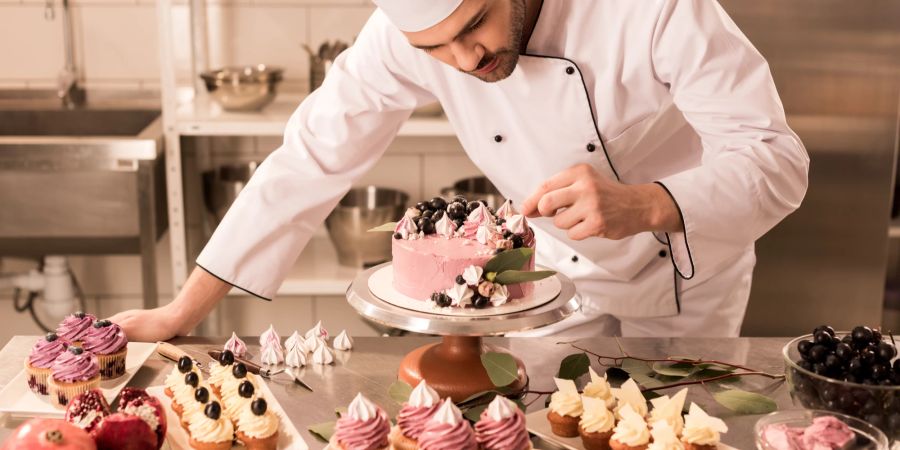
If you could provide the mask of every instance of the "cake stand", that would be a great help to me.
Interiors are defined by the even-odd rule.
[[[443,397],[449,397],[458,403],[477,393],[496,389],[483,366],[480,356],[487,352],[507,352],[503,349],[483,343],[482,337],[529,330],[555,323],[569,316],[580,308],[574,284],[570,279],[559,273],[555,275],[561,283],[560,292],[552,300],[530,309],[510,314],[477,316],[451,316],[415,311],[399,307],[385,301],[371,293],[368,282],[372,274],[392,263],[388,262],[363,271],[353,281],[347,291],[348,302],[364,317],[382,325],[418,333],[439,335],[443,337],[440,343],[426,345],[412,351],[404,357],[399,369],[398,378],[413,387],[423,379]],[[525,367],[521,360],[514,357],[518,367],[518,379],[505,389],[511,395],[526,389],[528,380]]]

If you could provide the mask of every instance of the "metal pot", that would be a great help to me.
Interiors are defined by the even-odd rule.
[[[200,75],[209,93],[226,111],[258,111],[273,101],[276,95],[276,86],[282,79],[283,72],[281,68],[271,67],[261,64],[256,66],[238,67],[230,67],[204,72]]]
[[[396,190],[372,186],[351,189],[326,219],[325,223],[332,241],[337,251],[339,263],[346,266],[365,267],[382,263],[391,259],[391,239],[388,232],[366,232],[370,229],[386,223],[398,220],[403,215],[409,198],[408,194]]]
[[[258,161],[249,163],[222,165],[213,170],[206,171],[202,174],[204,191],[204,198],[207,209],[214,217],[217,223],[221,221],[230,207],[259,165]]]
[[[506,200],[496,187],[485,177],[473,177],[456,181],[452,187],[448,187],[441,190],[441,195],[448,200],[457,195],[463,196],[468,200],[485,200],[490,208],[499,208]]]

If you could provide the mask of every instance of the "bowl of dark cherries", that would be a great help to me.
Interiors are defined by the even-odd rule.
[[[786,374],[790,392],[794,403],[808,409],[821,409],[838,412],[862,419],[879,428],[892,439],[900,439],[900,361],[893,336],[866,326],[858,326],[849,332],[836,332],[831,326],[819,326],[810,334],[798,337],[787,344],[783,350]]]

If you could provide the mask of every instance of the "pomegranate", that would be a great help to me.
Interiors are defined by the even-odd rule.
[[[103,420],[95,433],[96,445],[99,450],[158,450],[158,440],[157,435],[143,419],[135,415],[120,413],[111,414]]]
[[[45,449],[60,450],[96,450],[97,448],[93,440],[89,434],[80,428],[60,419],[32,419],[18,427],[1,448],[4,450],[41,450]]]

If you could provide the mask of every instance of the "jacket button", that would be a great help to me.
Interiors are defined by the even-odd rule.
[[[668,254],[666,250],[660,250],[658,254],[659,254],[659,257],[664,258],[668,256]]]
[[[597,149],[596,148],[595,144],[591,143],[588,143],[586,147],[586,150],[589,152],[593,152]]]
[[[575,256],[572,256],[571,261],[574,262],[578,262],[579,259],[577,255],[573,255]]]
[[[498,143],[502,142],[503,138],[502,136],[498,134],[499,135],[495,135],[493,139],[494,139],[494,141]]]
[[[575,71],[574,67],[568,66],[565,70],[567,74],[571,75],[575,73]]]

